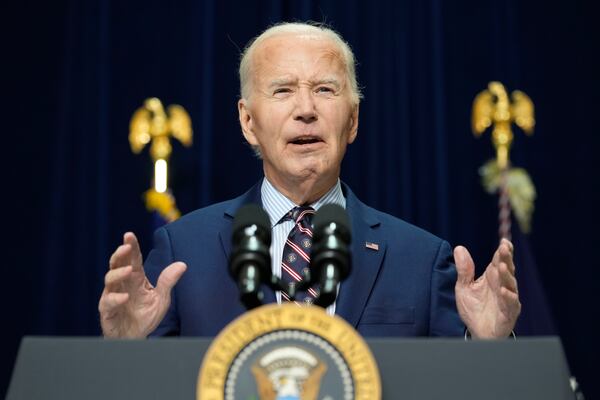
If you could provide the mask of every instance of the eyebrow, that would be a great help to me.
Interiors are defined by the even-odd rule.
[[[269,88],[271,88],[281,86],[285,86],[293,84],[297,81],[296,79],[286,78],[281,78],[279,79],[275,79],[269,84]]]
[[[269,88],[291,85],[297,83],[297,79],[287,78],[282,78],[278,79],[274,79],[269,85]],[[335,86],[340,89],[341,85],[338,79],[334,78],[326,78],[324,79],[314,80],[310,80],[311,85],[317,86],[324,84],[330,84]]]
[[[333,85],[337,88],[339,89],[341,86],[341,85],[338,79],[334,78],[324,78],[326,79],[315,80],[317,81],[312,81],[312,82],[315,86],[324,84],[328,84]]]

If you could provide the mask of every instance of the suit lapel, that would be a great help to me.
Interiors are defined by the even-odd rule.
[[[336,314],[341,316],[356,328],[379,271],[386,249],[386,242],[377,228],[380,222],[374,211],[366,206],[358,200],[346,185],[344,185],[346,197],[346,208],[350,218],[352,227],[352,241],[351,245],[352,257],[352,269],[348,279],[341,284],[338,298],[336,304]]]
[[[386,249],[386,242],[377,228],[380,222],[374,211],[359,201],[349,188],[343,183],[343,188],[346,198],[346,209],[350,217],[352,228],[352,241],[351,245],[352,257],[352,269],[348,279],[341,284],[339,294],[336,303],[336,314],[341,316],[352,325],[356,327],[372,289],[379,272]],[[223,216],[225,222],[219,232],[220,239],[226,259],[228,260],[231,252],[231,232],[233,219],[238,209],[247,204],[254,203],[262,206],[261,191],[261,180],[242,196],[232,200],[229,206],[225,211]],[[275,302],[275,294],[271,289],[264,287],[265,296],[264,303],[270,303]],[[367,242],[378,246],[377,250],[367,247]]]
[[[244,194],[232,200],[229,206],[225,211],[223,216],[225,222],[219,232],[219,236],[227,261],[229,259],[232,249],[231,239],[232,233],[232,223],[235,215],[240,208],[245,205],[255,203],[262,207],[261,190],[262,179]],[[263,301],[266,303],[270,303],[275,302],[275,294],[271,289],[264,287],[263,289],[265,297]]]

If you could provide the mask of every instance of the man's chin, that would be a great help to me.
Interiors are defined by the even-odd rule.
[[[298,184],[304,183],[304,181],[319,180],[326,180],[331,179],[331,176],[339,172],[330,168],[335,164],[330,162],[328,157],[324,157],[323,154],[317,155],[304,155],[300,156],[293,154],[287,153],[280,158],[285,164],[279,164],[279,168],[275,168],[275,165],[271,164],[267,168],[269,175],[276,175],[280,181],[294,182]]]
[[[293,170],[290,175],[293,180],[300,182],[308,180],[316,179],[322,175],[319,168],[315,166],[305,166],[305,167]]]

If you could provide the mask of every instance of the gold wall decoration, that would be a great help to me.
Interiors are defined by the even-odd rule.
[[[522,231],[528,233],[530,229],[536,191],[532,181],[527,172],[522,168],[512,168],[510,160],[510,151],[514,136],[512,129],[513,122],[527,134],[531,135],[535,126],[534,105],[531,99],[524,92],[517,90],[513,91],[510,98],[502,82],[493,81],[488,84],[488,88],[477,95],[473,103],[471,123],[473,132],[479,138],[488,128],[492,127],[492,141],[496,150],[496,159],[489,161],[481,167],[479,171],[482,178],[482,184],[488,193],[499,193],[500,197],[499,205],[500,209],[500,236],[510,238],[510,217],[512,209]]]
[[[508,168],[509,163],[509,152],[513,140],[512,123],[516,123],[526,134],[532,135],[535,124],[533,101],[524,93],[517,90],[512,93],[512,100],[511,102],[503,84],[496,81],[488,83],[488,89],[479,93],[474,100],[472,114],[472,130],[477,137],[481,136],[486,129],[493,125],[492,139],[497,152],[497,162],[500,169]]]
[[[148,211],[157,211],[166,221],[173,221],[179,217],[180,213],[175,204],[175,200],[169,189],[168,182],[168,162],[172,152],[171,137],[177,139],[186,147],[191,146],[193,133],[190,116],[181,105],[171,105],[165,110],[161,101],[157,98],[149,98],[145,100],[144,105],[135,111],[130,122],[129,142],[132,150],[135,154],[139,154],[146,145],[150,146],[150,156],[154,163],[154,178],[153,187],[143,194]]]

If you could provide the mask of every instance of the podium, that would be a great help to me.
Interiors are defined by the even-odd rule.
[[[109,340],[93,338],[25,337],[21,343],[6,400],[49,400],[53,399],[68,400],[106,400],[195,399],[198,374],[203,356],[212,340],[204,338],[166,338],[142,340]],[[461,339],[366,339],[380,369],[384,399],[505,400],[529,400],[534,399],[563,400],[575,398],[569,383],[570,376],[560,340],[556,337],[495,341],[465,341]]]

